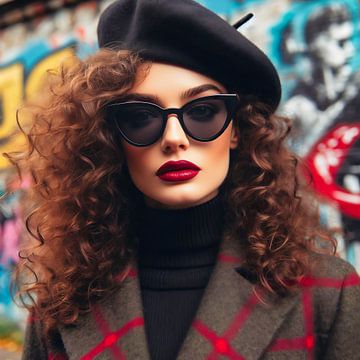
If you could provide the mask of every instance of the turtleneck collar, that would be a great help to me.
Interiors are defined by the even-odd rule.
[[[222,234],[224,209],[222,195],[217,195],[216,197],[203,204],[188,208],[182,209],[161,209],[148,207],[144,207],[140,215],[137,232],[139,243],[139,250],[148,250],[165,252],[170,251],[184,251],[212,246],[218,243]]]
[[[136,232],[138,241],[138,266],[144,277],[149,275],[155,269],[162,269],[162,273],[170,271],[175,276],[174,269],[187,269],[187,271],[212,266],[214,265],[222,236],[224,220],[224,208],[222,196],[219,195],[209,201],[200,205],[184,209],[179,209],[173,210],[144,207],[138,219]]]

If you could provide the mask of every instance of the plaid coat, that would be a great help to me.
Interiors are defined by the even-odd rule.
[[[360,279],[351,265],[339,258],[321,255],[313,255],[317,270],[302,280],[300,288],[295,294],[282,299],[267,297],[265,303],[261,302],[253,291],[254,287],[239,267],[239,247],[231,242],[222,242],[217,262],[195,317],[178,355],[179,360],[217,359],[256,360],[306,360],[316,359],[339,360],[360,360]],[[94,306],[91,313],[80,318],[76,326],[59,328],[59,340],[51,344],[42,337],[40,323],[35,321],[29,322],[27,328],[23,358],[27,360],[76,360],[107,359],[136,360],[149,359],[142,309],[140,288],[134,261],[134,268],[123,284],[115,294]]]

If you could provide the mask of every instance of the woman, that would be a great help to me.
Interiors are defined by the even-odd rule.
[[[213,13],[192,1],[121,0],[114,3],[101,16],[98,29],[100,51],[92,57],[63,70],[55,79],[46,105],[35,109],[32,127],[26,131],[30,149],[21,156],[8,155],[21,171],[31,173],[33,182],[33,198],[37,205],[27,220],[27,229],[37,243],[22,254],[18,278],[26,267],[36,278],[19,289],[33,301],[24,300],[33,313],[27,327],[23,359],[306,359],[355,359],[360,352],[358,337],[360,293],[359,279],[351,265],[336,257],[319,253],[334,251],[333,240],[319,227],[315,210],[299,188],[295,157],[282,144],[290,128],[289,121],[273,115],[280,100],[280,83],[276,72],[268,58],[235,29],[242,21],[232,27]]]

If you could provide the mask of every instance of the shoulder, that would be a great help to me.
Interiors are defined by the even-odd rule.
[[[305,317],[312,320],[315,334],[318,340],[318,344],[319,358],[330,359],[353,359],[357,358],[360,350],[360,341],[352,341],[356,338],[359,338],[360,318],[360,278],[355,269],[350,263],[338,257],[318,254],[311,254],[311,271],[308,276],[304,277],[301,283],[301,290],[302,307]]]
[[[341,280],[339,279],[344,279],[351,275],[357,276],[355,268],[351,264],[345,260],[337,256],[333,255],[328,255],[316,253],[311,253],[310,258],[310,264],[311,270],[309,275],[316,278],[331,278]]]
[[[44,321],[35,315],[35,311],[31,310],[27,319],[24,340],[24,346],[22,358],[24,360],[42,359],[46,360],[50,358],[54,358],[61,355],[63,360],[67,359],[63,343],[60,334],[57,330],[53,330],[49,336],[45,336],[45,328]]]
[[[335,298],[339,297],[343,293],[344,289],[352,288],[352,290],[347,293],[353,293],[360,297],[360,278],[354,267],[348,262],[340,257],[322,254],[312,253],[310,256],[310,270],[306,276],[300,282],[303,288],[310,288],[324,294],[329,294]]]
[[[320,327],[324,331],[328,331],[335,321],[340,311],[351,320],[352,316],[351,314],[355,312],[359,314],[360,306],[360,278],[355,269],[350,263],[336,256],[317,254],[313,253],[310,258],[311,260],[311,272],[301,280],[301,285],[303,292],[303,302],[312,303],[314,311]],[[356,316],[352,318],[355,321]]]

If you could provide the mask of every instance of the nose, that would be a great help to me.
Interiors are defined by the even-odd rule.
[[[349,58],[353,57],[355,53],[355,47],[351,41],[348,41],[346,44],[346,53],[348,57]]]
[[[186,150],[189,146],[189,140],[181,125],[179,120],[176,115],[170,114],[168,117],[165,129],[161,139],[161,146],[162,150],[166,153],[175,152],[179,150]]]

